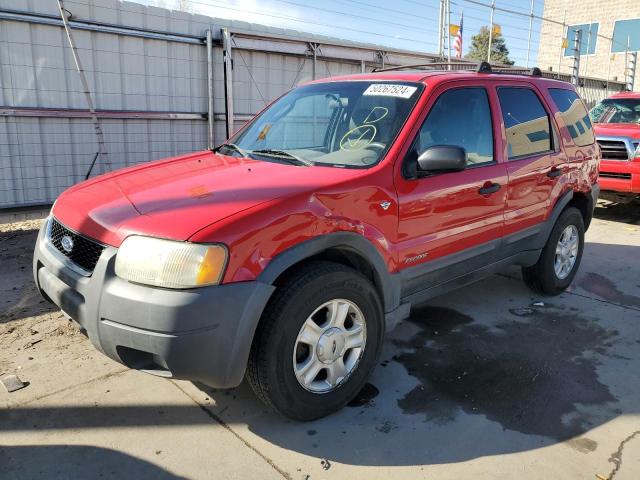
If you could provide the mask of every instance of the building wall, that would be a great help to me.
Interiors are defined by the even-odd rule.
[[[615,21],[634,18],[640,19],[640,0],[581,0],[577,2],[571,2],[567,0],[544,0],[544,17],[562,22],[566,15],[566,24],[571,25],[578,25],[599,22],[598,34],[612,38],[614,31]],[[617,81],[625,82],[625,52],[611,54],[611,41],[598,36],[594,55],[581,55],[580,70],[580,75],[614,80],[617,76]],[[573,63],[572,57],[560,56],[562,40],[566,35],[563,26],[547,22],[542,22],[537,64],[541,69],[557,71],[560,59],[560,71],[564,73],[570,73]],[[634,90],[640,90],[640,68],[637,68]]]

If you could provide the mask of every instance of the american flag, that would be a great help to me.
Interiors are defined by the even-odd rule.
[[[460,59],[462,58],[463,44],[463,14],[461,14],[460,25],[457,33],[455,37],[453,46],[455,53],[455,57]]]

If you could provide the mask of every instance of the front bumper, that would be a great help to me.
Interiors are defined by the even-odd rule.
[[[626,194],[636,194],[640,195],[640,161],[636,160],[632,161],[607,160],[603,159],[600,164],[600,172],[599,181],[603,191],[611,191]]]
[[[117,277],[114,271],[116,248],[106,247],[102,253],[91,276],[83,276],[70,266],[67,259],[46,241],[46,222],[39,234],[34,253],[33,266],[34,279],[41,293],[60,308],[83,328],[96,348],[111,358],[130,367],[158,375],[201,382],[216,388],[225,388],[238,386],[243,378],[254,333],[261,314],[275,287],[259,282],[244,282],[185,290],[173,290],[134,284]]]

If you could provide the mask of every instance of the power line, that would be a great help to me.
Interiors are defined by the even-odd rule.
[[[376,18],[362,15],[351,14],[351,13],[318,7],[301,4],[290,0],[274,0],[280,3],[284,3],[324,12],[364,20],[379,22],[384,21],[388,25],[393,25],[422,32],[432,32],[437,35],[437,31],[408,25],[403,23],[391,22],[390,21]],[[374,5],[368,4],[370,6]]]
[[[538,19],[542,21],[562,26],[564,28],[570,26],[563,22],[562,22],[539,15],[521,12],[501,7],[494,5],[484,3],[477,0],[459,0],[464,2],[481,6],[488,8],[492,8],[497,11],[501,11],[502,12],[520,16],[531,17]],[[623,45],[619,42],[614,42],[613,38],[597,33],[596,36],[610,41],[613,44]]]
[[[231,7],[226,5],[222,5],[210,3],[205,3],[193,0],[190,0],[190,4],[200,5],[208,7],[213,7],[221,9],[234,11],[242,13],[256,13],[263,16],[302,23],[324,27],[331,27],[325,23],[317,22],[310,20],[304,20],[291,16],[276,14],[262,10],[252,9],[250,10]],[[380,37],[406,41],[427,45],[432,45],[432,42],[427,42],[411,38],[384,34],[367,30],[355,29],[351,27],[339,26],[341,27],[333,27],[343,30]]]

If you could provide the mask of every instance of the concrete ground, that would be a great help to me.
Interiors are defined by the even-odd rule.
[[[380,364],[364,391],[344,410],[328,418],[310,423],[293,423],[265,410],[245,385],[231,391],[213,391],[200,385],[158,378],[124,368],[96,352],[76,327],[37,296],[30,275],[31,251],[36,235],[37,220],[0,227],[0,376],[16,373],[30,385],[9,395],[0,386],[0,477],[4,479],[56,478],[211,478],[371,479],[375,478],[502,479],[638,479],[640,470],[640,205],[626,206],[600,205],[591,228],[579,274],[569,291],[558,297],[541,299],[530,293],[521,282],[518,269],[510,269],[471,287],[448,294],[419,309],[387,338]]]

